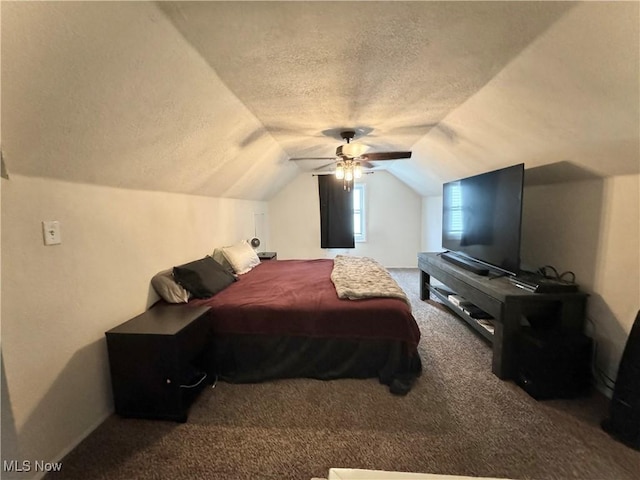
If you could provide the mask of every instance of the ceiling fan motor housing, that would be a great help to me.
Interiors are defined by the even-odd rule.
[[[345,145],[341,145],[337,147],[336,152],[336,157],[350,157],[354,155],[349,154],[350,142],[355,136],[355,130],[347,130],[340,133],[342,139],[348,143]]]
[[[357,133],[353,130],[349,130],[341,132],[341,138],[349,143],[355,136],[355,133]]]

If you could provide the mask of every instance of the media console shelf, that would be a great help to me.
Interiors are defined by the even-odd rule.
[[[492,372],[501,379],[510,379],[515,377],[517,369],[517,345],[519,331],[522,325],[542,325],[556,327],[575,332],[583,333],[587,295],[581,292],[571,293],[533,293],[517,287],[510,282],[507,277],[481,276],[454,265],[442,259],[439,253],[418,253],[418,264],[420,271],[420,295],[422,300],[428,300],[432,294],[453,311],[493,345]],[[432,277],[443,284],[447,290],[454,292],[494,317],[494,330],[493,335],[475,319],[465,313],[449,301],[446,295],[436,289],[431,283]]]

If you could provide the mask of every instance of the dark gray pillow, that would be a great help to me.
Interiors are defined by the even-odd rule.
[[[227,271],[217,262],[212,258],[208,256],[202,259],[179,266],[173,268],[173,275],[176,282],[189,291],[194,298],[208,298],[223,290],[237,279]]]

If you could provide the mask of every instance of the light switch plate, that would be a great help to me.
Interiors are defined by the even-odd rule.
[[[44,241],[45,245],[54,245],[61,244],[61,238],[60,221],[44,221],[42,222]]]

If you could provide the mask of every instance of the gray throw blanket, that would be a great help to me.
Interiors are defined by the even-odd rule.
[[[331,279],[334,284],[339,298],[353,300],[378,297],[390,297],[402,299],[410,306],[410,300],[384,267],[374,260],[368,257],[360,257],[337,255],[334,262]]]

